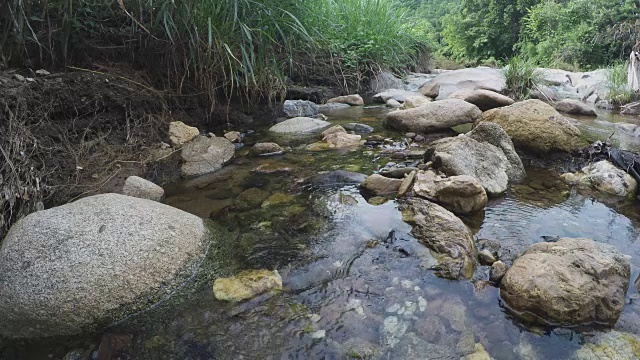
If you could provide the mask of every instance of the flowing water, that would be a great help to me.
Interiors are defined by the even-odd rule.
[[[224,262],[227,274],[254,268],[279,269],[285,289],[238,304],[219,302],[213,297],[211,277],[205,276],[187,293],[110,329],[109,333],[126,339],[122,358],[145,359],[343,359],[347,358],[420,359],[457,359],[472,352],[476,343],[481,343],[494,359],[569,359],[577,348],[600,329],[546,328],[525,324],[512,317],[501,303],[498,289],[487,284],[488,267],[478,267],[472,281],[452,281],[439,278],[429,269],[435,262],[426,248],[410,235],[411,226],[404,222],[396,202],[365,198],[355,185],[310,186],[308,179],[319,173],[338,169],[371,174],[392,160],[384,153],[405,146],[400,140],[380,149],[364,147],[353,150],[307,151],[306,145],[317,140],[317,135],[294,138],[276,137],[262,126],[246,137],[246,142],[273,140],[292,149],[279,157],[254,158],[241,149],[233,162],[217,173],[167,187],[166,203],[210,220],[218,240],[209,262]],[[568,188],[559,180],[557,171],[529,166],[526,182],[514,186],[503,196],[491,199],[484,213],[463,218],[479,243],[500,243],[500,257],[508,262],[529,245],[543,240],[542,236],[586,237],[613,245],[631,259],[633,281],[640,270],[640,205]],[[381,107],[355,108],[330,115],[331,123],[359,122],[375,127],[375,134],[402,140],[403,135],[382,130],[382,119],[387,110]],[[578,119],[581,129],[592,139],[608,139],[619,121],[640,123],[638,119],[604,113],[596,119]],[[640,305],[632,301],[639,297],[636,289],[631,285],[623,315],[614,328],[640,336]],[[69,350],[70,344],[18,348],[16,358],[46,358],[46,354]],[[637,149],[631,136],[612,136],[615,143],[629,149]],[[251,198],[237,197],[250,188]]]

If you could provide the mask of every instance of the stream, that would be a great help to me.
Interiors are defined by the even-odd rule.
[[[125,338],[127,359],[456,359],[471,353],[479,342],[494,359],[570,359],[575,351],[600,329],[547,328],[523,323],[510,315],[501,302],[499,290],[487,283],[489,267],[479,265],[471,281],[454,281],[438,278],[430,268],[436,263],[428,250],[410,235],[411,226],[403,221],[397,202],[365,198],[356,185],[314,184],[308,180],[319,173],[340,170],[371,174],[392,161],[385,152],[404,147],[402,134],[383,130],[382,123],[387,107],[353,107],[328,114],[331,124],[362,123],[374,127],[374,133],[397,141],[378,149],[362,146],[354,150],[309,151],[305,146],[318,140],[316,135],[289,138],[268,133],[268,126],[256,126],[244,142],[272,141],[292,149],[276,157],[253,157],[248,154],[249,145],[236,152],[235,160],[218,172],[165,187],[167,204],[210,220],[220,239],[209,260],[226,262],[229,273],[246,269],[277,269],[282,277],[285,289],[238,304],[216,301],[211,289],[212,279],[197,280],[189,292],[110,329],[108,333]],[[640,204],[573,189],[561,182],[558,171],[539,167],[535,162],[525,162],[528,176],[524,183],[512,186],[504,196],[492,198],[483,213],[461,218],[472,230],[478,244],[500,243],[500,258],[512,261],[523,249],[547,236],[584,237],[611,244],[631,259],[632,282],[640,275]],[[591,140],[609,140],[624,149],[639,150],[637,138],[616,130],[615,122],[640,124],[640,119],[603,112],[596,118],[576,118],[582,131]],[[614,329],[640,336],[640,305],[636,288],[631,285],[623,314]],[[73,339],[62,343],[19,346],[15,349],[16,358],[46,358],[48,354],[82,345],[84,340]],[[238,205],[237,195],[252,188],[256,198]],[[421,152],[425,144],[409,149]]]

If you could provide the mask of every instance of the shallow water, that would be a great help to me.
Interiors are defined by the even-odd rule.
[[[382,150],[363,147],[350,151],[309,152],[304,145],[317,141],[316,136],[292,138],[270,135],[264,126],[248,137],[246,142],[273,140],[292,149],[284,155],[270,158],[243,157],[243,150],[229,166],[214,174],[167,187],[166,203],[210,220],[221,235],[220,247],[230,273],[249,268],[278,269],[284,280],[284,291],[262,296],[239,305],[216,301],[211,290],[212,281],[205,276],[186,294],[108,330],[128,340],[124,352],[136,359],[332,359],[355,358],[413,359],[457,359],[473,351],[474,343],[481,343],[494,359],[569,359],[582,342],[599,329],[554,329],[531,326],[512,318],[501,303],[498,289],[487,285],[488,267],[479,266],[472,281],[451,281],[438,278],[429,268],[435,263],[428,250],[409,234],[412,227],[404,222],[395,200],[376,206],[369,204],[355,185],[319,189],[309,187],[307,179],[319,172],[340,169],[370,174],[391,161]],[[640,271],[640,205],[620,200],[593,193],[578,192],[563,185],[555,172],[529,166],[527,181],[510,189],[506,195],[492,199],[484,212],[464,219],[480,242],[486,239],[501,243],[500,257],[509,263],[522,250],[546,236],[586,237],[611,244],[631,258],[633,281]],[[72,347],[92,347],[101,338],[73,339],[64,343],[17,346],[11,354],[18,358],[58,358]],[[332,123],[362,122],[375,127],[375,133],[401,140],[402,134],[382,130],[381,119],[388,110],[378,107],[352,109],[329,115]],[[607,139],[613,122],[622,121],[640,124],[640,120],[602,113],[597,119],[578,119],[581,128],[592,139]],[[639,296],[632,285],[625,310],[615,328],[639,335],[640,306],[632,301]],[[278,199],[239,210],[238,195],[249,188],[260,189],[260,197]],[[270,174],[256,173],[256,168],[269,169]],[[404,147],[400,140],[388,148]],[[637,148],[627,139],[626,148]]]

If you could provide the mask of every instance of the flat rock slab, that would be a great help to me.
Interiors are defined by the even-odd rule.
[[[500,107],[512,105],[515,101],[509,97],[493,91],[482,89],[477,89],[473,90],[465,89],[454,92],[450,95],[448,99],[460,99],[476,105],[480,110],[484,111]]]
[[[209,236],[202,219],[172,207],[154,201],[115,194],[104,194],[81,199],[72,203],[31,214],[14,225],[3,242],[0,256],[0,335],[11,338],[34,338],[75,335],[88,331],[102,330],[106,326],[144,309],[161,300],[180,287],[196,271],[204,257],[209,243]]]
[[[181,156],[184,162],[181,168],[182,175],[186,177],[197,176],[217,171],[225,164],[233,158],[235,151],[235,146],[227,139],[223,137],[217,137],[209,138],[204,136],[200,136],[186,144],[181,151]]]
[[[565,99],[560,101],[555,105],[555,109],[560,112],[577,115],[590,116],[597,116],[595,109],[591,106],[587,104],[577,100],[569,99]]]
[[[497,92],[502,92],[506,86],[505,79],[501,70],[483,67],[471,68],[448,71],[444,71],[436,76],[432,81],[436,82],[440,84],[439,94],[438,99],[446,99],[451,94],[459,90],[466,89],[485,89]]]
[[[331,125],[329,122],[322,120],[306,117],[298,117],[289,119],[272,126],[269,130],[276,133],[289,134],[295,134],[315,132]]]

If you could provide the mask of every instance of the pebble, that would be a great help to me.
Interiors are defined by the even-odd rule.
[[[478,258],[479,262],[483,265],[491,266],[493,264],[497,261],[493,254],[487,249],[484,249],[478,252]]]
[[[422,312],[426,311],[427,305],[427,301],[421,295],[418,299],[418,307],[421,312]]]
[[[324,330],[319,330],[311,334],[311,338],[314,339],[321,339],[325,337],[326,335],[326,331]]]
[[[16,80],[21,82],[25,82],[26,81],[25,77],[19,74],[14,74],[13,77]]]
[[[50,75],[50,72],[46,71],[48,70],[40,69],[35,72],[37,76],[46,76]]]

